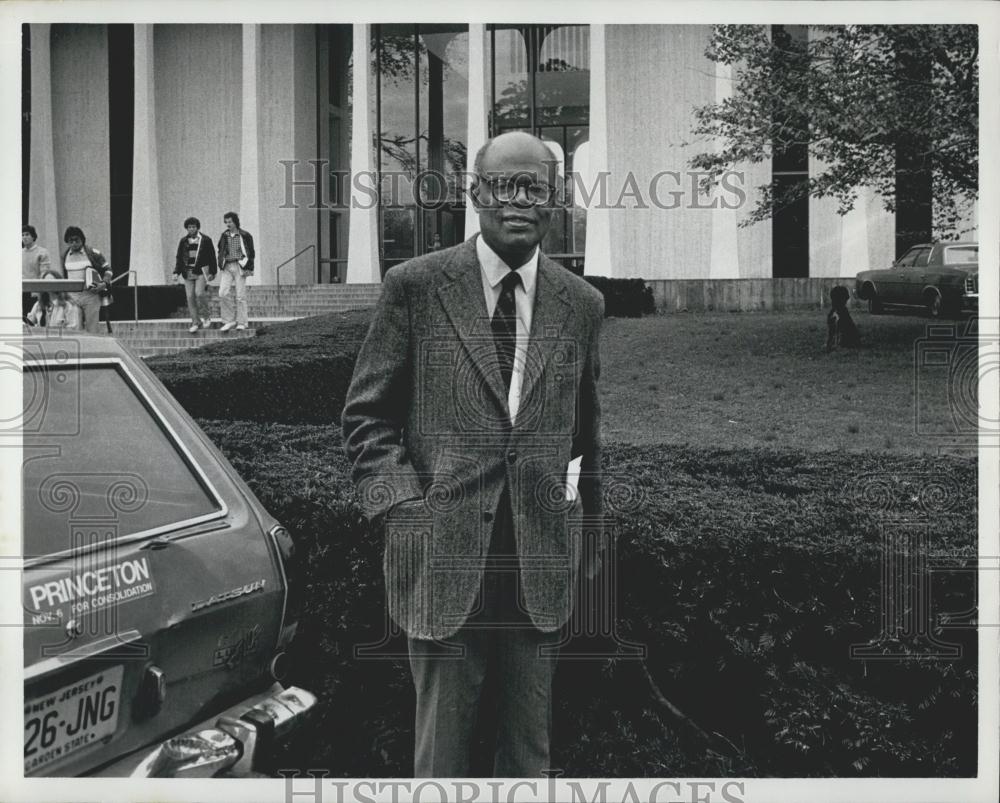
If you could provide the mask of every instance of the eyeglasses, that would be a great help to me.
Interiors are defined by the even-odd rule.
[[[509,203],[517,201],[519,191],[523,189],[527,201],[533,205],[544,205],[549,203],[555,195],[556,188],[546,183],[531,182],[524,179],[527,177],[501,178],[490,178],[477,173],[477,177],[489,187],[494,198],[499,203]]]

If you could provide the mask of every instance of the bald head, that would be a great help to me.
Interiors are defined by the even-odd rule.
[[[528,261],[546,234],[552,219],[551,188],[555,188],[558,164],[554,154],[542,140],[525,132],[506,132],[488,141],[478,152],[474,164],[477,179],[471,193],[479,220],[482,240],[512,268],[516,269]]]
[[[489,166],[495,162],[515,158],[530,157],[540,163],[552,166],[553,178],[556,171],[557,158],[548,146],[538,137],[522,131],[513,131],[503,133],[486,141],[479,149],[476,154],[473,167],[475,173],[479,175],[489,175]]]

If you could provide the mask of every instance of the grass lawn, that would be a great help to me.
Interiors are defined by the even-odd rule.
[[[726,447],[775,447],[794,450],[831,450],[974,454],[971,448],[954,447],[949,440],[918,435],[916,424],[919,403],[921,431],[946,429],[948,383],[946,370],[933,374],[926,368],[918,375],[915,368],[915,341],[926,336],[928,319],[894,314],[874,316],[862,311],[853,312],[865,344],[862,349],[824,353],[825,317],[822,311],[769,314],[694,313],[606,320],[602,338],[602,368],[603,434],[608,441],[639,444],[669,443]],[[949,321],[961,334],[965,321]]]
[[[825,312],[819,311],[772,313],[693,313],[606,319],[602,336],[603,433],[608,442],[819,451],[873,451],[912,454],[947,452],[970,457],[976,453],[946,437],[928,437],[920,432],[953,432],[950,377],[962,376],[959,410],[975,410],[975,371],[962,373],[945,367],[916,371],[915,344],[927,334],[930,321],[920,316],[893,314],[874,316],[858,310],[853,312],[865,344],[862,349],[825,353]],[[149,363],[192,414],[199,417],[336,424],[358,348],[365,335],[371,310],[314,317],[267,327],[256,338],[227,341],[176,355],[149,359]],[[964,333],[964,320],[938,323]]]

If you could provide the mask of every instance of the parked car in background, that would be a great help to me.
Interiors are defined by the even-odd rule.
[[[856,275],[855,295],[858,299],[867,301],[870,312],[879,314],[887,306],[920,307],[932,317],[954,315],[964,310],[978,308],[978,243],[965,241],[918,244],[912,247],[887,269],[865,270]]]
[[[294,551],[289,533],[270,516],[230,464],[144,364],[111,337],[26,328],[23,340],[23,422],[24,773],[28,776],[123,775],[161,777],[253,776],[259,773],[272,744],[300,722],[316,700],[308,691],[281,686],[285,651],[296,630],[294,588],[286,572]]]

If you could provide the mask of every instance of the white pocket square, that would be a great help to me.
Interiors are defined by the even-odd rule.
[[[578,486],[582,462],[582,454],[572,459],[567,465],[566,486],[566,499],[569,501],[575,501],[578,496]]]

